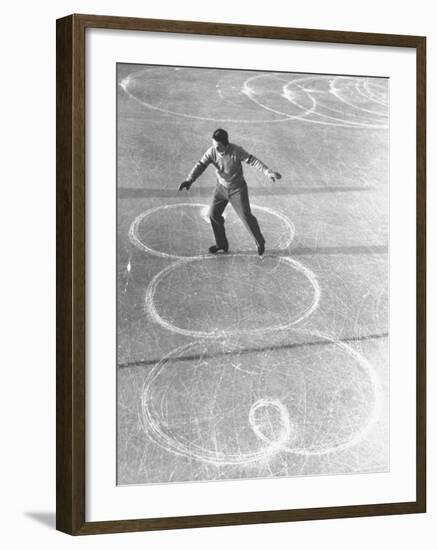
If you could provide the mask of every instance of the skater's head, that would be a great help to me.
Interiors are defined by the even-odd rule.
[[[226,149],[229,143],[228,134],[224,129],[219,128],[214,131],[212,138],[213,146],[219,153],[223,153]]]

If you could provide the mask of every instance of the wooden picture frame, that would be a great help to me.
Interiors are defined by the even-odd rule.
[[[71,15],[57,21],[57,229],[57,437],[57,529],[72,535],[78,535],[264,523],[400,514],[426,512],[426,296],[426,38],[418,36],[412,36],[210,23],[144,19],[88,15]],[[86,197],[85,174],[86,158],[85,135],[86,31],[91,28],[162,33],[170,33],[266,39],[403,48],[413,49],[416,53],[416,153],[417,243],[416,281],[417,315],[416,338],[416,500],[407,502],[264,511],[105,521],[86,521],[86,494],[85,437],[87,416],[85,388],[86,366],[85,340],[86,294],[86,243],[85,220]]]

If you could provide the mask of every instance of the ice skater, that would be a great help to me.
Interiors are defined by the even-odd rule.
[[[265,250],[265,241],[256,218],[251,211],[249,200],[247,184],[244,178],[242,165],[242,161],[263,172],[272,182],[282,177],[280,173],[273,171],[257,158],[245,151],[243,147],[229,142],[228,133],[221,128],[214,131],[212,138],[212,145],[195,165],[184,182],[179,187],[179,191],[184,189],[188,191],[196,179],[202,174],[209,164],[213,164],[216,169],[217,182],[212,202],[209,211],[209,217],[215,237],[216,244],[209,248],[209,252],[213,254],[220,252],[228,253],[229,245],[225,231],[223,213],[229,201],[236,212],[254,238],[257,246],[258,254],[262,256]]]

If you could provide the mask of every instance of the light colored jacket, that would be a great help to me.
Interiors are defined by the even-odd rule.
[[[187,179],[191,184],[202,174],[209,164],[215,165],[217,179],[220,184],[227,188],[238,188],[245,184],[243,173],[242,161],[263,172],[266,176],[270,175],[271,171],[264,163],[246,151],[241,146],[229,143],[224,152],[220,153],[213,147],[209,148],[195,165],[189,174]]]

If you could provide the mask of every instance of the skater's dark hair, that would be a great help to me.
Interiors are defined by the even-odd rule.
[[[220,128],[214,131],[213,136],[212,136],[214,140],[221,143],[225,145],[228,145],[229,141],[228,137],[228,133],[224,129]]]

